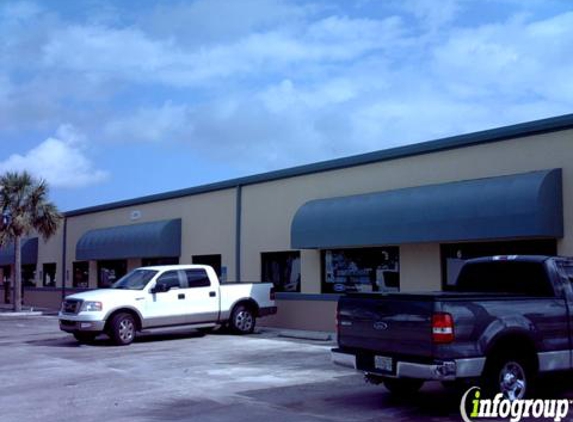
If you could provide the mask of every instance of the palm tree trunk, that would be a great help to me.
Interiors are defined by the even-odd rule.
[[[22,285],[21,262],[21,240],[20,236],[16,236],[14,240],[15,254],[15,259],[14,266],[15,264],[14,275],[14,312],[20,312],[22,308]]]

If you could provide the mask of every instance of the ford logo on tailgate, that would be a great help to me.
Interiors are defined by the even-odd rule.
[[[388,328],[388,324],[384,322],[378,321],[373,324],[373,328],[376,330],[387,330]]]

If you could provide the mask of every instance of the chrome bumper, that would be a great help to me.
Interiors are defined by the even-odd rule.
[[[81,332],[103,332],[105,325],[105,321],[73,321],[64,319],[60,319],[59,324],[60,326],[60,330],[70,333]]]
[[[356,359],[355,355],[351,354],[344,353],[332,351],[331,354],[332,362],[337,365],[346,367],[354,369],[357,369],[356,363]]]
[[[373,370],[364,372],[395,378],[415,378],[429,380],[449,381],[462,378],[472,378],[481,376],[485,363],[485,358],[471,358],[467,359],[459,359],[429,364],[424,364],[401,361],[396,361],[396,371],[392,374],[387,374]],[[345,367],[362,370],[357,367],[356,356],[352,354],[332,350],[331,355],[333,363]]]

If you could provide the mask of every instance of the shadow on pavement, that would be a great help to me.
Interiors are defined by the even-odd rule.
[[[74,337],[70,335],[69,337],[26,341],[27,344],[39,346],[58,347],[64,347],[71,348],[83,346],[102,347],[113,347],[115,346],[111,340],[106,335],[102,334],[92,341],[91,342],[81,343],[74,339]],[[134,341],[134,344],[143,343],[181,340],[198,338],[206,336],[204,335],[206,334],[195,331],[185,331],[187,332],[167,333],[139,334]]]
[[[356,377],[349,376],[338,379],[340,390],[334,389],[332,383],[316,383],[263,390],[250,391],[246,395],[256,400],[303,414],[320,415],[331,414],[333,420],[352,420],[354,415],[359,414],[366,420],[395,421],[461,421],[460,404],[463,392],[444,388],[439,382],[428,382],[420,392],[406,397],[398,397],[388,392],[384,387],[361,384]],[[540,380],[538,391],[543,394],[536,394],[536,398],[573,398],[573,379],[570,373],[551,376]]]

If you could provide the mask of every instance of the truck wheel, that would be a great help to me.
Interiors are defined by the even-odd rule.
[[[532,361],[523,356],[501,355],[503,356],[495,357],[486,365],[484,384],[486,392],[493,396],[501,392],[505,398],[511,401],[518,399],[523,399],[532,395],[535,375],[534,365]]]
[[[109,334],[113,342],[117,345],[128,345],[132,343],[135,337],[136,327],[135,322],[133,316],[127,313],[120,313],[113,316],[110,323],[110,327]]]
[[[393,394],[398,395],[404,397],[412,394],[417,392],[424,384],[424,380],[419,379],[403,378],[385,378],[383,381],[384,386]]]
[[[97,336],[97,334],[93,333],[81,332],[77,332],[79,333],[74,333],[73,335],[78,342],[82,344],[88,344],[93,342]]]
[[[232,331],[237,334],[249,334],[253,333],[256,323],[256,319],[252,310],[248,307],[244,305],[239,305],[233,310],[231,318],[230,325]]]

